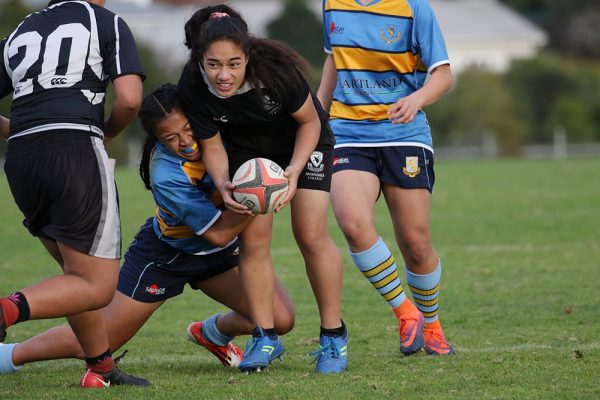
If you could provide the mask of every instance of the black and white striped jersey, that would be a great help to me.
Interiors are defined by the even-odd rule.
[[[131,31],[122,19],[105,8],[83,1],[55,0],[50,2],[47,8],[26,17],[12,33],[0,43],[0,98],[13,93],[9,139],[56,129],[70,129],[86,131],[96,136],[103,137],[105,92],[109,82],[123,75],[136,74],[144,77],[143,70]]]

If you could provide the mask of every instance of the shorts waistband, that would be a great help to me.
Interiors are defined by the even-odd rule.
[[[77,146],[89,144],[91,138],[96,136],[85,131],[72,131],[56,130],[19,137],[13,139],[8,142],[6,154],[6,158],[17,157],[27,154],[33,154],[42,152],[46,152],[52,149]]]

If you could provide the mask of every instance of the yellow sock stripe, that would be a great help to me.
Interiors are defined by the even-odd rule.
[[[414,298],[414,302],[418,305],[429,307],[437,304],[439,299],[438,297],[435,298],[431,300],[424,300],[416,298]]]
[[[416,294],[424,296],[429,296],[435,294],[439,289],[439,284],[434,287],[434,288],[426,290],[416,288],[412,286],[409,286],[411,291]]]
[[[387,268],[391,266],[395,261],[393,256],[390,256],[388,259],[371,269],[366,271],[363,271],[363,275],[368,278],[369,278],[376,275]]]
[[[380,280],[376,282],[372,282],[373,286],[377,289],[381,288],[385,286],[394,280],[398,278],[398,274],[397,270],[393,270],[395,271],[391,274]]]
[[[386,301],[389,301],[393,299],[403,293],[403,290],[402,285],[400,285],[388,293],[382,295]]]
[[[427,318],[431,318],[436,316],[438,311],[437,309],[434,311],[429,312],[425,312],[421,310],[420,310],[424,317]]]

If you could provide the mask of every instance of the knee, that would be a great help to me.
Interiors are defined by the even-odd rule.
[[[322,232],[308,227],[304,227],[300,229],[294,229],[294,237],[298,246],[302,252],[309,251],[319,245],[328,235],[328,231]]]
[[[431,260],[437,257],[430,242],[426,240],[414,240],[416,241],[407,242],[404,247],[403,252],[404,261],[409,268],[410,269],[414,268],[421,269],[421,267],[431,263]]]
[[[89,285],[93,287],[90,290],[88,295],[90,300],[90,309],[92,310],[104,308],[110,304],[115,294],[116,290],[116,285],[105,284],[103,285]]]

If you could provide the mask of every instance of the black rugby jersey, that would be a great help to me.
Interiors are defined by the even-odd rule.
[[[209,91],[208,84],[200,77],[196,80],[187,64],[178,83],[184,110],[197,137],[201,139],[206,139],[220,133],[228,151],[249,150],[259,153],[266,157],[290,156],[293,152],[298,124],[291,115],[303,105],[310,92],[309,86],[306,82],[302,90],[289,93],[288,98],[280,104],[269,97],[268,93],[263,93],[263,99],[259,98],[255,89],[225,98],[218,97]],[[319,101],[311,94],[313,101],[321,122],[319,145],[333,145],[335,140],[328,124],[328,113],[324,111]]]
[[[143,70],[131,32],[124,21],[109,10],[86,1],[56,0],[49,3],[47,8],[31,14],[6,38],[0,42],[0,99],[13,91],[13,98],[10,122],[10,138],[56,129],[72,129],[86,131],[103,138],[105,94],[109,81],[123,75],[137,74],[144,78]]]

